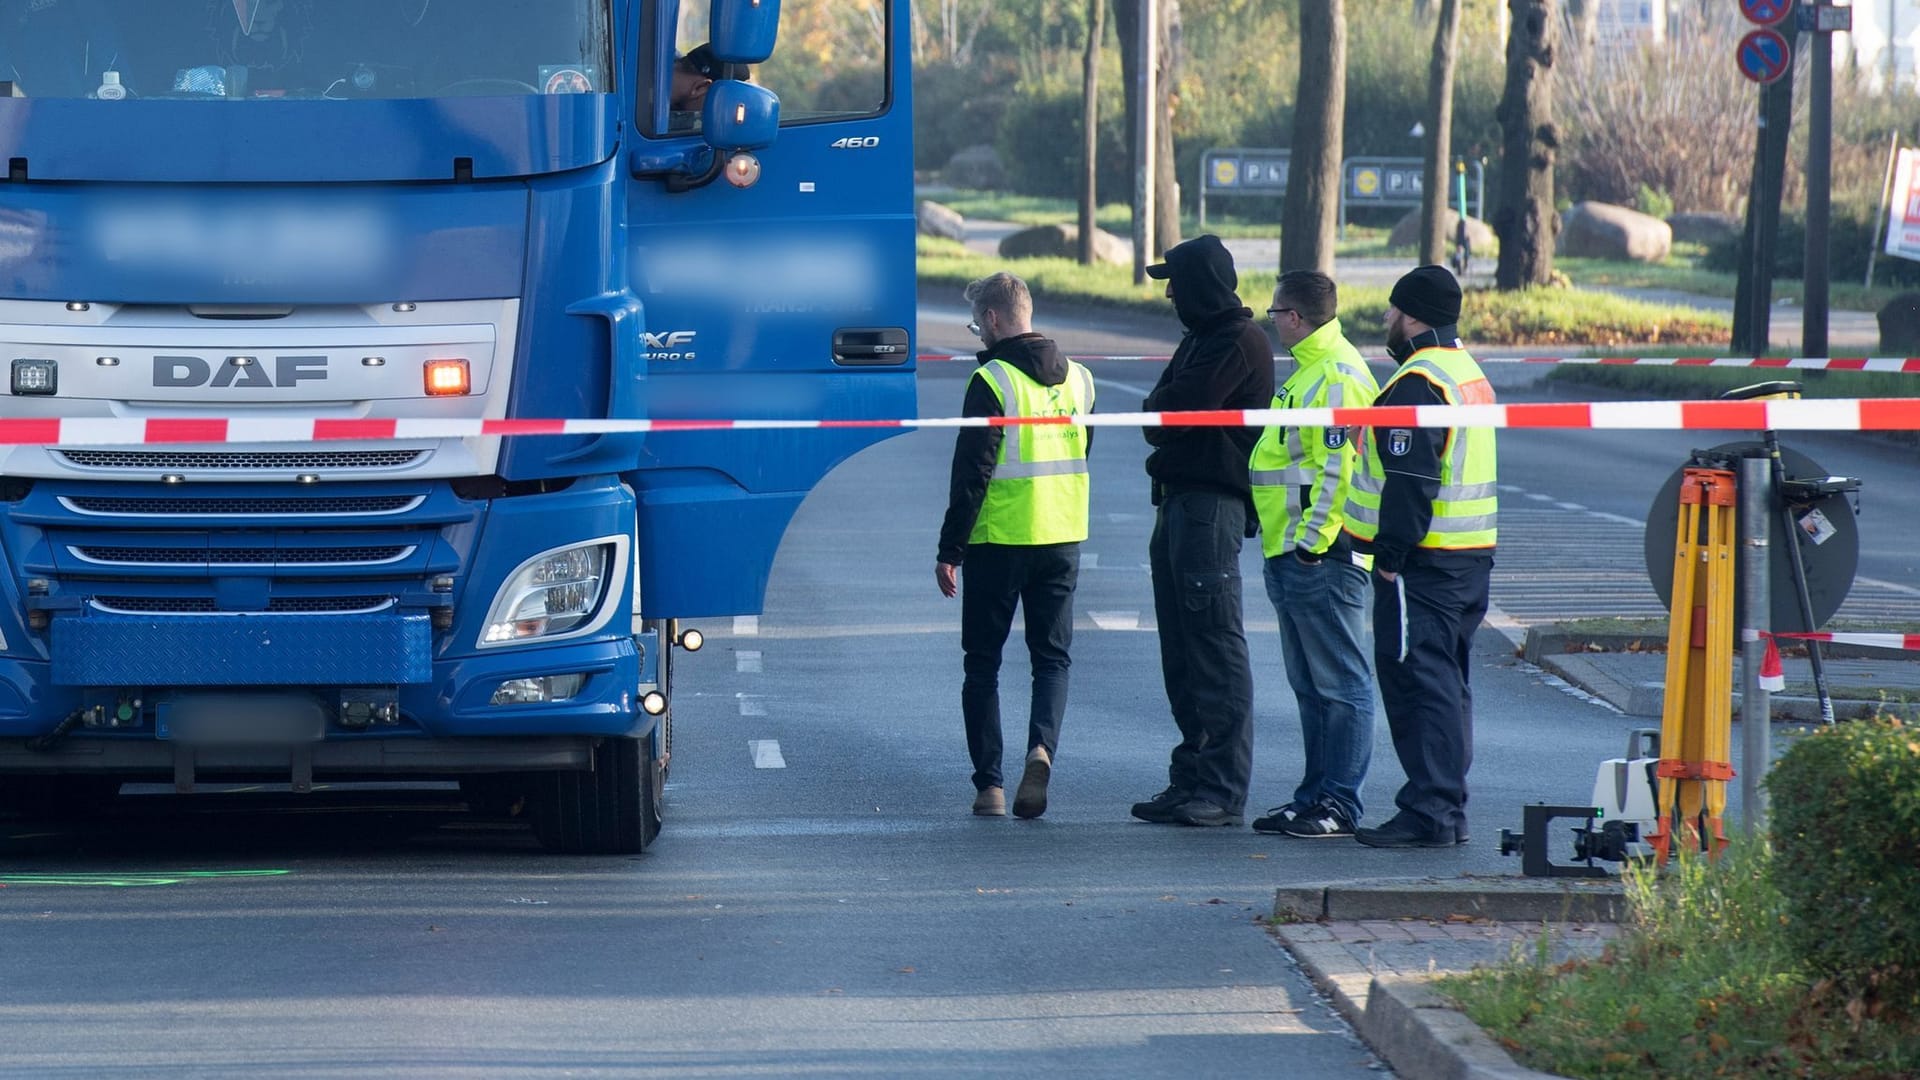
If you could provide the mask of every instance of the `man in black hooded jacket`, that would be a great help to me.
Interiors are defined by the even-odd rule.
[[[1252,681],[1243,621],[1239,552],[1254,522],[1248,462],[1259,428],[1147,427],[1144,435],[1153,448],[1146,463],[1157,513],[1149,551],[1164,682],[1181,741],[1172,751],[1168,787],[1150,800],[1132,805],[1132,815],[1148,822],[1201,826],[1242,824],[1252,765]],[[1237,277],[1231,255],[1217,237],[1209,234],[1172,247],[1148,275],[1168,282],[1167,293],[1187,331],[1143,408],[1150,411],[1269,408],[1274,390],[1274,360],[1270,341],[1236,293]]]

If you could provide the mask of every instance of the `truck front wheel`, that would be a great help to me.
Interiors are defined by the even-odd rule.
[[[588,772],[559,772],[534,774],[528,801],[537,837],[548,850],[573,854],[638,854],[657,837],[662,823],[656,733],[642,738],[610,737],[603,739],[593,754],[593,769]]]

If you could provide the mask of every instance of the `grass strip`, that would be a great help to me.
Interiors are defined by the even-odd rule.
[[[1807,1077],[1883,1080],[1920,1075],[1920,1026],[1911,1019],[1848,1013],[1847,1003],[1810,976],[1791,953],[1779,929],[1788,912],[1771,874],[1771,858],[1763,845],[1737,844],[1716,863],[1697,857],[1679,857],[1662,873],[1629,867],[1623,874],[1632,918],[1621,937],[1599,957],[1553,964],[1545,937],[1533,954],[1518,955],[1505,966],[1441,980],[1436,986],[1527,1066],[1574,1078],[1677,1080],[1716,1076],[1752,1077],[1767,1080]]]
[[[1577,345],[1616,346],[1629,343],[1724,344],[1730,327],[1725,315],[1676,305],[1661,305],[1577,289],[1542,288],[1511,292],[1472,290],[1467,294],[1461,325],[1462,337],[1472,345]],[[1057,302],[1113,307],[1161,316],[1169,312],[1161,282],[1133,285],[1130,268],[1104,265],[1084,266],[1068,259],[1000,259],[975,254],[956,241],[919,237],[918,279],[922,286],[959,292],[969,281],[1001,268],[1022,277],[1036,295]],[[1388,289],[1375,287],[1342,287],[1341,318],[1350,335],[1363,340],[1379,337],[1388,305]],[[1251,308],[1265,308],[1277,275],[1272,269],[1242,272],[1239,293]]]

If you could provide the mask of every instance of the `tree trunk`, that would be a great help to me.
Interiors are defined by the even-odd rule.
[[[1299,0],[1301,54],[1282,227],[1280,270],[1316,270],[1329,275],[1333,273],[1343,141],[1346,34],[1344,0]]]
[[[1161,252],[1180,242],[1182,238],[1177,161],[1174,152],[1172,129],[1176,99],[1175,84],[1181,65],[1181,20],[1179,0],[1159,0],[1159,66],[1156,82],[1160,122],[1156,124],[1155,241]]]
[[[1084,266],[1095,263],[1095,240],[1097,200],[1098,97],[1100,53],[1104,29],[1105,0],[1088,0],[1088,38],[1083,60],[1083,174],[1080,193],[1079,222],[1079,260]]]
[[[1451,185],[1451,129],[1453,105],[1453,87],[1460,33],[1460,0],[1441,0],[1430,60],[1421,214],[1419,261],[1423,264],[1438,264],[1444,261],[1446,241],[1443,212]]]
[[[1503,133],[1503,155],[1500,167],[1500,208],[1493,224],[1501,245],[1495,280],[1504,291],[1548,283],[1552,277],[1554,241],[1560,224],[1554,208],[1553,170],[1559,136],[1553,123],[1551,104],[1556,14],[1554,0],[1509,0],[1512,22],[1508,45],[1506,86],[1497,114]]]
[[[1155,250],[1148,254],[1155,258],[1181,239],[1176,164],[1173,153],[1171,125],[1174,104],[1173,81],[1177,74],[1178,28],[1179,24],[1178,0],[1158,0],[1159,28],[1156,80],[1155,168],[1154,173],[1155,205],[1151,209]],[[1142,0],[1114,0],[1114,23],[1121,47],[1128,132],[1138,131],[1139,35]],[[1138,150],[1129,139],[1129,174],[1139,176]]]

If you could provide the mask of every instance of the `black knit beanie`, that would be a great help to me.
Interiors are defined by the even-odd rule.
[[[1455,277],[1447,268],[1437,265],[1423,265],[1409,272],[1399,279],[1390,293],[1390,303],[1401,312],[1431,327],[1451,326],[1458,322],[1462,303],[1462,291]]]

